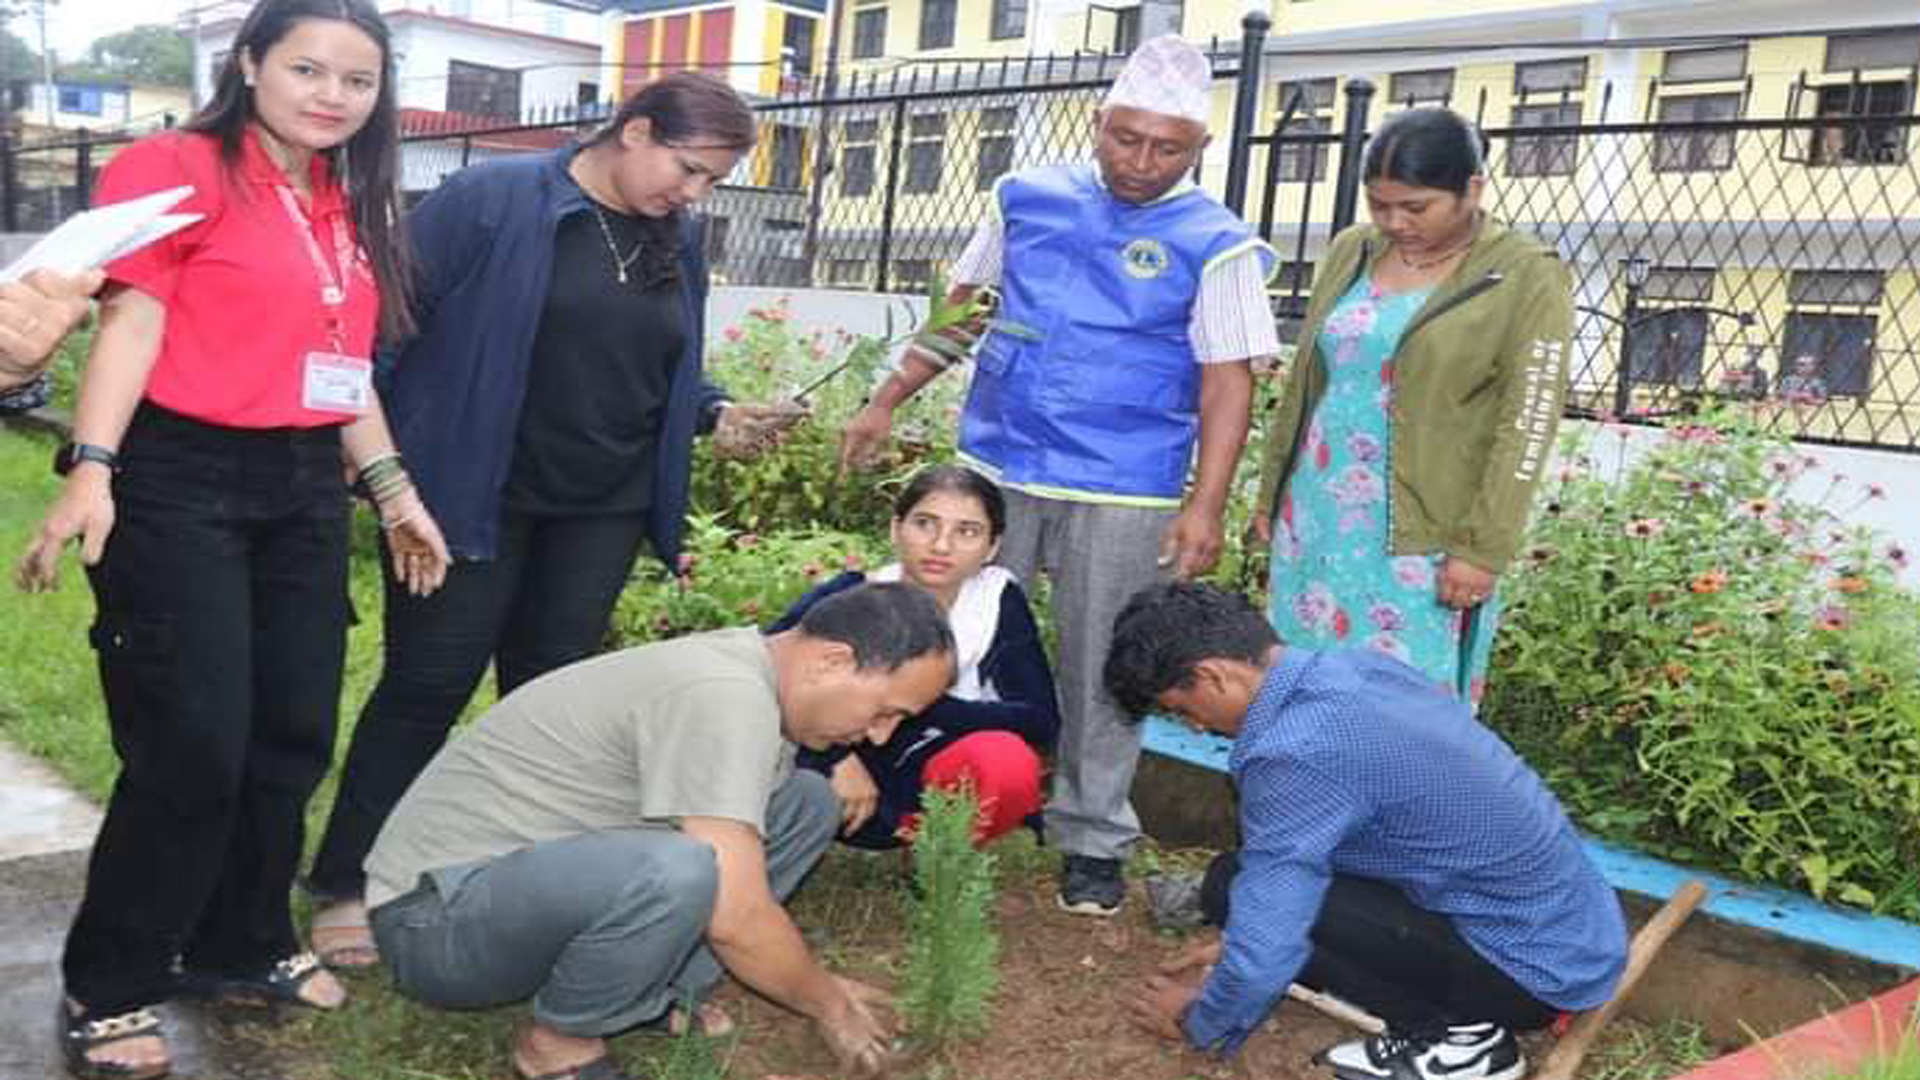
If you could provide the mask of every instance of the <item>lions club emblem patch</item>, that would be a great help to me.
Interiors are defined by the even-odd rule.
[[[1121,257],[1125,271],[1129,276],[1143,280],[1156,278],[1166,271],[1169,263],[1169,255],[1163,244],[1152,238],[1141,238],[1130,241],[1124,248]]]

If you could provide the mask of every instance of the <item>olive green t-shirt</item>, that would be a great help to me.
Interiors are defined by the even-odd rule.
[[[446,893],[477,864],[537,843],[608,829],[669,828],[686,816],[736,819],[764,833],[764,816],[771,795],[792,771],[794,748],[783,736],[773,666],[765,638],[752,627],[706,633],[610,653],[556,670],[516,689],[437,754],[395,807],[366,861],[368,905],[376,906],[415,888],[422,874],[431,874]]]

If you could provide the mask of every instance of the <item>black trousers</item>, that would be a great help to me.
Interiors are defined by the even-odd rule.
[[[646,531],[644,514],[538,517],[510,512],[503,518],[499,550],[494,561],[457,561],[440,590],[427,599],[411,596],[386,562],[384,662],[382,674],[355,727],[332,813],[308,879],[314,893],[326,899],[357,898],[364,884],[363,863],[391,809],[439,749],[492,662],[500,696],[538,675],[595,654],[602,644],[614,604],[626,582]]]
[[[176,956],[189,968],[233,975],[256,974],[297,950],[288,898],[302,850],[305,807],[331,760],[345,647],[349,508],[337,430],[245,430],[214,427],[144,404],[134,416],[121,448],[123,471],[113,482],[117,519],[100,563],[88,572],[99,610],[92,630],[113,744],[121,765],[91,857],[85,894],[66,944],[62,965],[68,993],[89,1010],[113,1013],[163,1000],[174,990]]]
[[[1420,909],[1396,887],[1376,880],[1335,875],[1310,934],[1313,951],[1294,982],[1353,1003],[1380,1017],[1396,1035],[1433,1035],[1450,1025],[1489,1021],[1515,1031],[1535,1030],[1553,1022],[1559,1010],[1538,1000],[1470,947],[1449,918]],[[1208,923],[1225,925],[1232,880],[1239,868],[1236,852],[1226,852],[1214,858],[1203,881],[1201,903]]]

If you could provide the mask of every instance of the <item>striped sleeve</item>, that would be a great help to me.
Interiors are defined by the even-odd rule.
[[[978,224],[964,251],[953,265],[950,275],[950,285],[997,285],[1001,282],[1003,255],[1003,225],[997,215]]]
[[[1258,249],[1251,246],[1204,271],[1188,329],[1197,360],[1203,364],[1245,360],[1276,355],[1279,349],[1276,327],[1265,289],[1265,277]]]

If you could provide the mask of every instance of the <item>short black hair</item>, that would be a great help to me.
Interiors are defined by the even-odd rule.
[[[1480,131],[1462,115],[1443,107],[1414,108],[1389,116],[1370,140],[1364,157],[1363,178],[1367,181],[1386,179],[1413,186],[1443,190],[1456,195],[1466,195],[1471,178],[1484,172],[1485,144]]]
[[[1116,619],[1103,673],[1106,690],[1120,708],[1136,719],[1155,709],[1161,693],[1191,684],[1198,663],[1212,658],[1262,665],[1279,638],[1267,620],[1243,595],[1201,583],[1169,582],[1148,586],[1131,597]]]
[[[906,663],[930,655],[953,655],[956,646],[945,612],[930,592],[905,582],[866,583],[825,598],[808,609],[797,625],[807,635],[848,645],[854,652],[856,669],[892,671]]]
[[[988,520],[991,539],[998,539],[1004,532],[1007,514],[1004,494],[995,483],[975,470],[962,465],[947,464],[927,467],[914,474],[893,502],[893,516],[896,521],[905,519],[920,502],[934,492],[948,492],[971,497],[980,502]]]

